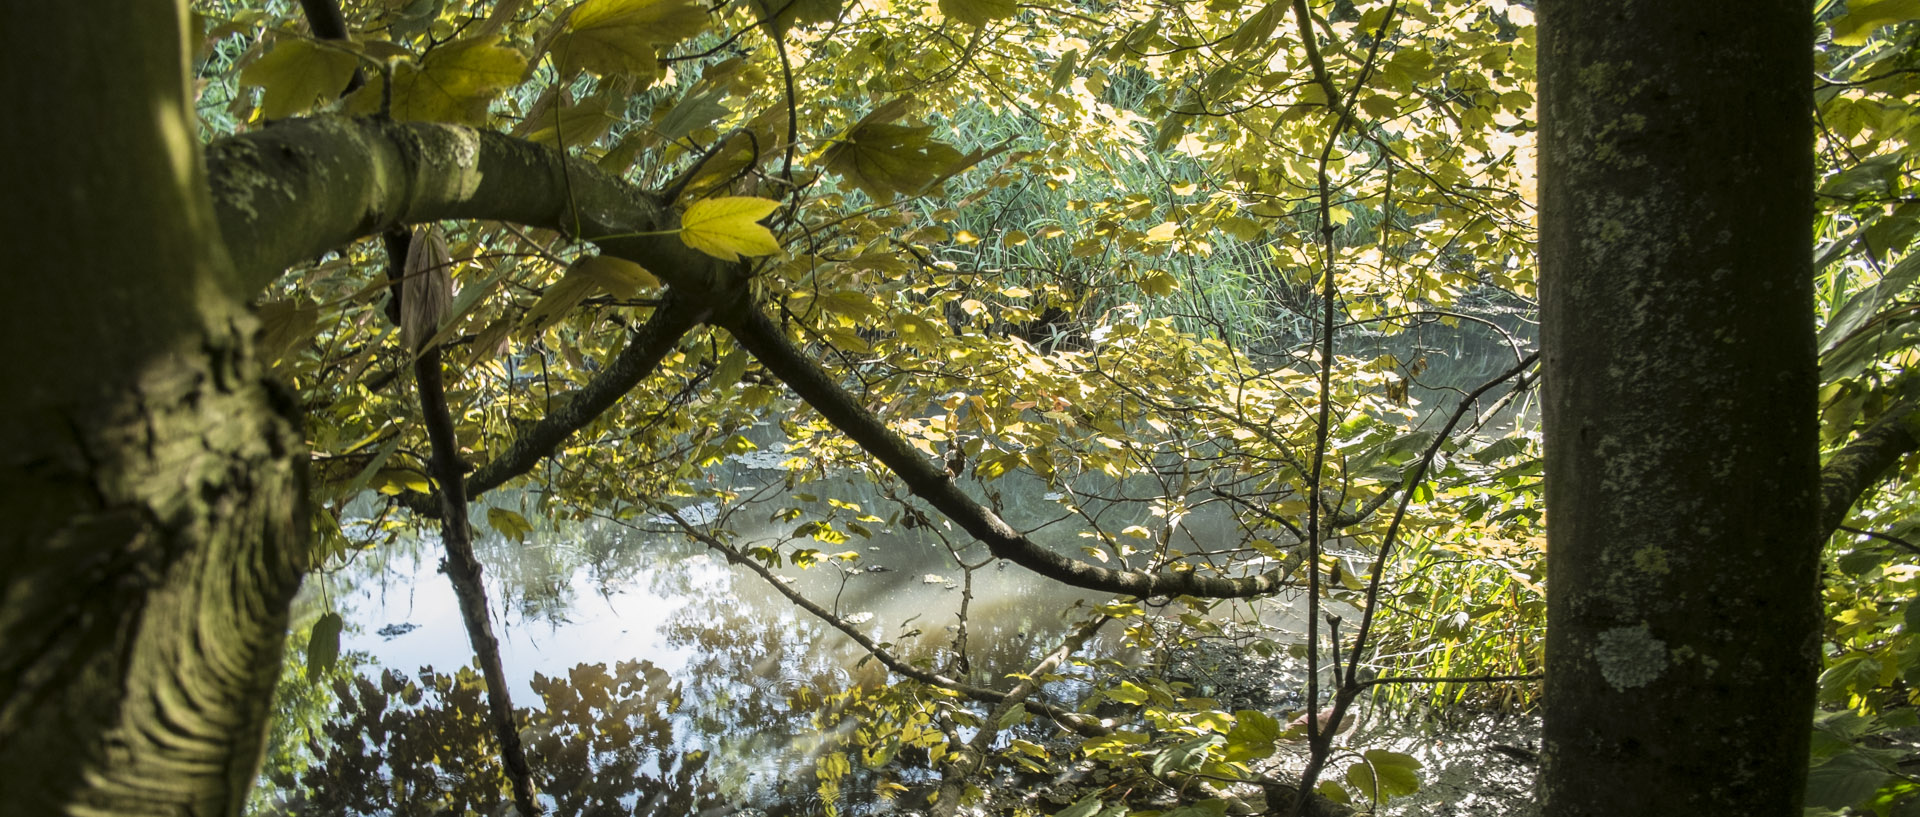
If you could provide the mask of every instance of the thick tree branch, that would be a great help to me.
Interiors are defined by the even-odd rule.
[[[987,508],[963,492],[944,470],[914,448],[833,381],[772,322],[755,309],[725,317],[718,321],[763,365],[843,433],[901,477],[913,494],[928,502],[989,548],[991,553],[1047,577],[1074,586],[1139,597],[1186,595],[1217,598],[1249,597],[1275,592],[1284,586],[1280,569],[1240,578],[1202,576],[1195,572],[1142,573],[1098,567],[1057,554],[1028,539]]]
[[[1861,495],[1888,475],[1905,456],[1920,450],[1920,403],[1903,401],[1884,414],[1851,442],[1832,455],[1820,471],[1820,542],[1824,543],[1840,528],[1850,510]]]
[[[679,223],[666,200],[628,184],[585,161],[528,141],[460,126],[365,119],[318,118],[294,120],[212,143],[206,152],[212,194],[224,242],[239,271],[240,296],[252,296],[292,266],[393,226],[447,219],[492,219],[551,229],[599,244],[601,252],[638,263],[696,302],[738,301],[745,293],[743,268],[691,250],[674,233]]]

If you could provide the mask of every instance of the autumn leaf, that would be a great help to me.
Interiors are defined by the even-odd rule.
[[[657,53],[659,46],[678,42],[704,30],[709,22],[705,9],[691,0],[587,0],[574,8],[562,33],[555,37],[549,49],[557,62],[562,76],[570,76],[583,69],[601,76],[627,74],[650,80],[658,73]]]
[[[940,0],[939,7],[943,15],[955,21],[971,25],[981,26],[994,19],[1002,19],[1012,17],[1017,11],[1017,3],[1013,0]]]
[[[916,193],[944,178],[952,168],[969,160],[956,149],[931,137],[932,127],[889,124],[905,113],[911,100],[901,97],[881,107],[859,121],[822,153],[821,160],[828,170],[840,174],[846,182],[880,201],[890,201],[896,193]]]
[[[718,197],[694,202],[682,217],[681,238],[690,248],[730,262],[741,255],[756,256],[773,254],[779,250],[779,243],[768,228],[757,222],[780,207],[777,201],[754,197]]]
[[[476,125],[485,124],[489,103],[500,91],[518,84],[528,62],[519,51],[499,45],[496,36],[448,43],[432,51],[418,64],[402,62],[395,72],[392,115],[396,120],[429,121]]]
[[[272,51],[250,63],[240,74],[241,84],[262,87],[261,111],[267,119],[281,119],[301,114],[337,98],[350,82],[358,58],[351,53],[305,40],[288,38],[281,40]]]
[[[583,275],[600,288],[619,298],[633,298],[641,291],[657,288],[661,285],[657,277],[640,265],[624,259],[603,255],[582,257],[570,268],[569,273]]]

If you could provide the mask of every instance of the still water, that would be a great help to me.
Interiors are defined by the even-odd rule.
[[[530,724],[523,733],[548,809],[563,814],[733,813],[748,806],[776,813],[816,813],[814,762],[858,726],[859,689],[883,689],[894,680],[853,641],[780,595],[766,579],[717,555],[658,514],[596,515],[555,523],[516,543],[488,529],[484,507],[473,511],[493,618],[514,700]],[[328,608],[345,617],[341,670],[313,685],[290,667],[279,710],[283,719],[255,814],[498,812],[506,804],[486,725],[482,684],[468,666],[471,652],[451,585],[437,570],[440,544],[431,533],[403,536],[358,554],[342,568],[310,579],[301,606],[309,618]],[[979,548],[950,550],[964,535],[873,524],[873,537],[810,546],[858,558],[824,559],[807,570],[783,564],[781,580],[901,656],[975,683],[1003,688],[1106,599],[985,559]],[[802,520],[769,521],[785,499],[769,494],[766,501],[727,507],[689,500],[680,515],[699,526],[726,525],[737,545],[786,540]],[[1060,517],[1057,502],[1037,486],[1006,512],[1050,546],[1064,549],[1078,542],[1072,526],[1045,524]],[[1142,658],[1111,625],[1092,640],[1077,658],[1130,664]],[[1087,695],[1084,667],[1045,687],[1044,696],[1071,707]],[[863,510],[885,502],[871,487],[847,480],[822,492]],[[1216,610],[1245,620],[1293,618],[1271,602]],[[892,803],[849,796],[839,813],[888,812]],[[1225,520],[1197,514],[1188,535],[1204,537]]]

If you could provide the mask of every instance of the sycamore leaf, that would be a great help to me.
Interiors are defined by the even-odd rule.
[[[951,146],[931,138],[932,127],[888,124],[906,113],[910,100],[904,96],[877,109],[858,122],[822,153],[821,160],[828,170],[842,175],[846,182],[879,201],[889,201],[897,193],[916,193],[944,178],[950,169],[970,159]]]
[[[520,325],[529,335],[537,336],[556,323],[600,286],[589,275],[579,273],[580,260],[576,260],[558,282],[549,286],[523,317]]]
[[[577,274],[585,276],[600,288],[619,298],[633,298],[641,291],[660,287],[660,281],[645,268],[628,260],[602,255],[583,257],[576,261],[569,271],[569,275]]]
[[[402,62],[395,71],[392,110],[393,118],[404,121],[428,121],[475,125],[484,125],[489,103],[500,91],[518,84],[527,66],[527,59],[516,50],[498,45],[497,36],[446,43],[428,54],[421,63]]]
[[[569,77],[581,69],[603,76],[629,74],[649,80],[658,72],[657,51],[660,46],[673,44],[701,32],[709,25],[705,9],[691,0],[586,0],[571,11],[564,31],[555,37],[550,47],[563,77]]]
[[[305,40],[288,38],[280,40],[272,51],[253,61],[242,70],[239,81],[244,85],[260,86],[263,90],[261,106],[263,115],[269,119],[281,119],[304,113],[339,97],[351,78],[358,58],[351,53]]]
[[[757,222],[781,206],[776,201],[754,197],[718,197],[698,201],[689,206],[681,221],[681,239],[687,246],[720,259],[731,261],[742,255],[753,256],[769,255],[779,251],[779,243],[770,230]]]
[[[517,543],[524,543],[533,530],[531,524],[519,513],[505,508],[489,507],[487,513],[488,524],[505,538],[510,539]]]
[[[1013,0],[939,0],[939,7],[943,15],[958,22],[976,26],[981,26],[994,19],[1002,19],[1014,16],[1017,11],[1017,3]]]
[[[1831,23],[1832,41],[1836,44],[1846,46],[1860,46],[1865,44],[1868,36],[1880,27],[1920,18],[1920,0],[1878,0],[1878,2],[1853,2],[1848,4],[1848,12]]]
[[[526,136],[526,140],[556,147],[591,145],[608,132],[618,117],[609,111],[613,99],[604,85],[600,92],[557,111],[551,106],[539,114],[537,121],[527,123],[539,126]],[[622,98],[620,104],[623,109],[626,101]]]

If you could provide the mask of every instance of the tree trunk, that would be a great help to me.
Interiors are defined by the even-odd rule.
[[[1816,365],[1811,317],[1811,15],[1806,3],[1767,0],[1735,6],[1650,0],[1595,2],[1543,0],[1540,10],[1542,92],[1541,231],[1550,615],[1547,654],[1544,801],[1547,815],[1799,815],[1818,662]]]
[[[9,399],[0,403],[0,763],[0,786],[9,813],[238,814],[258,762],[292,596],[304,567],[306,521],[298,426],[289,402],[263,382],[251,351],[252,318],[218,239],[185,84],[184,4],[147,0],[95,10],[83,4],[11,3],[0,6],[0,73],[12,79],[12,114],[0,120],[0,175],[9,189],[0,238],[8,253],[0,298],[8,306],[3,369]]]

